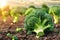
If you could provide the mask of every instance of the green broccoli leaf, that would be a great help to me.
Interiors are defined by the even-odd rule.
[[[25,13],[25,15],[31,14],[30,13],[30,12],[34,11],[34,8],[28,8]]]

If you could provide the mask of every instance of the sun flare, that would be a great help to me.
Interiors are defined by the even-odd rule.
[[[7,0],[0,0],[0,8],[2,8],[7,5]]]

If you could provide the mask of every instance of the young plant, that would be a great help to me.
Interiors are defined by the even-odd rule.
[[[22,31],[22,28],[16,28],[16,32],[18,32]]]
[[[60,19],[60,6],[53,6],[49,9],[49,13],[53,16],[54,19],[54,23],[57,24],[59,19]]]
[[[54,25],[53,18],[50,16],[52,15],[50,15],[44,11],[40,9],[35,9],[34,11],[30,12],[30,14],[26,16],[24,23],[24,26],[27,32],[27,34],[29,34],[33,32],[36,32],[38,34],[36,35],[37,37],[38,38],[44,35],[44,31],[48,32],[47,31],[52,31],[54,29]],[[46,30],[46,29],[47,29],[48,30]]]
[[[18,9],[16,8],[12,8],[10,14],[13,19],[13,23],[18,22],[20,14],[18,13],[20,13]]]
[[[8,33],[7,34],[8,37],[12,37],[12,34]]]
[[[18,40],[17,36],[13,36],[12,39],[13,40]]]

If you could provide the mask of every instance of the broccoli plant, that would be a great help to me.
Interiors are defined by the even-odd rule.
[[[49,13],[54,17],[54,22],[55,24],[59,22],[58,21],[60,18],[60,6],[53,6],[49,9]]]
[[[43,4],[41,8],[42,10],[48,13],[49,11],[49,7],[45,4]]]
[[[22,28],[16,28],[16,32],[21,32],[22,30]]]
[[[8,33],[7,34],[8,37],[12,37],[12,34]]]
[[[18,22],[19,16],[20,11],[16,8],[12,8],[10,12],[10,14],[13,19],[13,23]]]
[[[44,11],[40,9],[35,9],[34,11],[30,12],[30,14],[26,16],[24,24],[24,26],[27,32],[27,34],[29,34],[33,32],[36,32],[38,39],[39,37],[44,35],[44,31],[48,31],[52,31],[54,27],[54,24],[52,16],[51,16]],[[47,29],[48,30],[46,30],[46,29]]]
[[[27,8],[21,7],[14,7],[13,9],[12,7],[10,14],[13,19],[14,24],[16,21],[17,23],[20,15],[24,15],[25,12]]]
[[[12,40],[18,40],[18,37],[14,35],[13,37],[12,35]]]

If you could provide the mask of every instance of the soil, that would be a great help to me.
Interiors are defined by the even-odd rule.
[[[5,22],[2,21],[2,17],[0,17],[0,40],[12,40],[12,37],[5,36],[8,34],[6,33],[12,33],[10,34],[14,35],[18,37],[18,40],[60,40],[60,24],[56,24],[54,30],[51,32],[46,33],[45,35],[39,38],[36,38],[36,37],[35,33],[31,34],[32,35],[27,35],[26,30],[22,30],[22,31],[17,33],[16,31],[15,31],[17,27],[22,28],[24,28],[23,25],[25,17],[24,16],[20,16],[19,19],[20,20],[16,23],[12,23],[12,19],[13,21],[12,17],[8,16],[7,21]]]

